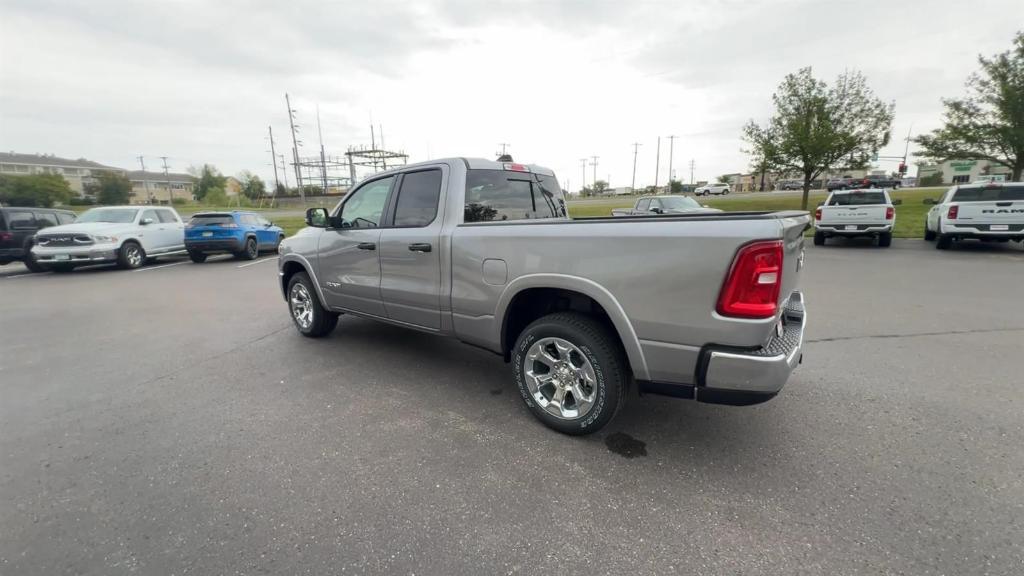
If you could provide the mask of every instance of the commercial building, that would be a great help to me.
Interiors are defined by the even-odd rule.
[[[919,166],[917,176],[919,181],[924,179],[933,177],[937,173],[941,173],[941,184],[947,184],[969,183],[978,180],[980,176],[999,175],[1005,175],[1006,179],[1010,179],[1011,172],[1010,168],[987,160],[948,160],[937,164],[928,164]]]
[[[85,186],[95,181],[96,173],[107,171],[123,174],[127,172],[122,169],[103,165],[83,158],[75,159],[68,159],[46,154],[24,154],[12,152],[2,152],[0,156],[0,173],[16,175],[47,174],[55,174],[63,176],[73,191],[80,195],[84,194]]]

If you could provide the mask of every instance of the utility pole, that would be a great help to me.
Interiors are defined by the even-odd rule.
[[[302,179],[301,169],[298,152],[299,142],[296,135],[297,130],[294,119],[295,117],[295,110],[291,108],[289,94],[285,94],[287,108],[293,142],[293,156],[296,179],[303,205],[305,208],[305,197]]]
[[[596,189],[597,175],[596,177],[599,156],[592,156],[591,159],[592,159],[593,175],[593,181],[595,188],[596,193]]]
[[[328,194],[327,185],[327,175],[325,153],[322,136],[321,124],[320,120],[319,107],[317,103],[316,109],[317,121],[318,137],[320,148],[321,169],[322,185],[322,194]]]
[[[692,158],[689,164],[690,172],[690,177],[691,175],[690,182],[692,186],[695,182],[694,180],[695,160],[693,159]]]
[[[655,177],[654,181],[655,193],[657,193],[657,187],[659,175],[660,167],[660,135],[657,139],[656,160],[656,168]]]
[[[287,172],[287,166],[284,155],[281,154],[276,157],[280,160],[282,173],[284,179],[284,183],[286,194],[289,187],[288,177]],[[276,164],[275,166],[275,173],[276,171]]]
[[[634,151],[634,156],[632,177],[631,188],[631,193],[635,193],[635,182],[636,168],[638,148],[643,144],[636,142],[633,143]]]
[[[498,153],[499,158],[505,156],[507,152],[507,148],[510,147],[510,144],[502,142],[502,143],[497,144],[501,147],[501,151],[499,155]]]
[[[173,205],[173,195],[171,182],[169,176],[167,161],[167,156],[161,156],[160,158],[162,159],[163,165],[164,174],[166,182],[168,194],[168,201],[169,205]]]
[[[906,172],[900,173],[900,178],[902,179],[904,175],[909,171],[909,167],[907,165],[907,159],[909,151],[909,145],[911,140],[911,136],[913,124],[911,123],[907,136],[905,140],[906,144],[902,163]]]
[[[670,142],[669,172],[669,192],[671,195],[672,191],[671,185],[674,179],[673,166],[674,139],[678,138],[674,134],[667,137]]]
[[[146,202],[148,203],[150,200],[150,195],[149,191],[148,180],[145,170],[144,159],[143,155],[140,155],[136,158],[139,160],[142,172],[142,176],[144,185],[144,189],[146,194]]]
[[[581,192],[586,186],[585,176],[586,172],[587,162],[587,158],[580,159],[581,165],[582,177],[582,181]]]
[[[275,185],[274,192],[274,196],[276,196],[279,190],[280,186],[279,179],[278,181],[277,158],[272,131],[272,127],[268,125],[268,132],[270,140],[272,159],[272,166],[274,167]]]

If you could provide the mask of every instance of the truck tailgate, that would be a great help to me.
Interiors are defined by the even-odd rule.
[[[959,203],[957,219],[952,224],[1024,224],[1024,200],[1020,201],[969,202]]]
[[[885,223],[887,205],[852,205],[850,206],[825,206],[821,207],[822,215],[820,220],[821,224],[833,226],[837,225],[852,224]]]

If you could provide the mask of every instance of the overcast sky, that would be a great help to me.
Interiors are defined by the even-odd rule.
[[[636,185],[654,183],[656,137],[676,134],[673,166],[679,179],[689,181],[689,160],[695,160],[697,180],[749,169],[739,133],[747,119],[765,120],[770,112],[771,94],[785,74],[810,65],[817,76],[830,80],[845,69],[861,69],[880,98],[896,102],[893,145],[882,154],[902,154],[905,133],[935,129],[941,121],[941,97],[960,95],[978,56],[1008,50],[1015,30],[1024,27],[1024,3],[1020,0],[960,2],[943,0],[873,1],[533,1],[392,2],[383,0],[294,2],[83,1],[4,0],[0,13],[0,150],[86,158],[125,168],[136,168],[140,153],[153,168],[167,155],[173,171],[208,162],[230,175],[246,168],[272,179],[267,126],[273,125],[279,152],[290,154],[284,92],[292,94],[308,156],[317,153],[315,111],[318,104],[328,155],[370,142],[369,124],[382,125],[386,146],[405,150],[413,161],[456,155],[491,157],[504,141],[516,159],[550,166],[575,190],[581,182],[580,157],[599,156],[597,175],[615,186],[630,185],[634,141],[640,142]],[[668,139],[662,138],[660,181],[668,178]]]

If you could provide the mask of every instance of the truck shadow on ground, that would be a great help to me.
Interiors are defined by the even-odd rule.
[[[532,445],[569,442],[589,454],[610,452],[638,463],[647,459],[656,460],[659,466],[670,461],[689,466],[700,459],[719,463],[722,475],[731,473],[735,464],[727,466],[716,455],[730,453],[757,462],[770,455],[773,466],[782,465],[785,458],[780,459],[792,419],[779,417],[778,411],[783,404],[742,407],[719,406],[654,395],[639,395],[635,389],[630,390],[625,405],[613,421],[602,430],[589,436],[570,437],[545,428],[527,411],[512,377],[511,368],[500,356],[461,343],[455,340],[412,331],[350,316],[343,316],[336,331],[328,338],[313,342],[319,358],[331,358],[323,370],[330,372],[342,371],[349,361],[366,362],[367,355],[374,355],[373,363],[381,367],[381,384],[400,389],[407,402],[416,402],[420,409],[454,412],[478,429],[489,429],[494,435],[515,437],[517,441]],[[442,402],[439,398],[459,399],[452,402]],[[298,344],[308,346],[309,340]]]

